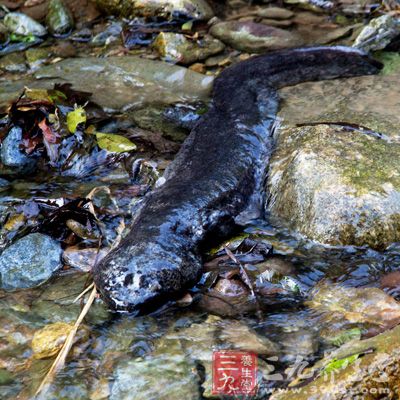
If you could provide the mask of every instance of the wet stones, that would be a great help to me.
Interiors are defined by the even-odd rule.
[[[56,35],[61,35],[69,33],[72,30],[74,23],[72,15],[70,11],[62,0],[51,0],[49,4],[48,11],[46,18],[46,23],[51,34]]]
[[[367,52],[384,49],[390,42],[400,34],[400,20],[392,15],[387,14],[371,20],[367,26],[365,26],[357,37],[353,46],[359,48]]]
[[[204,0],[118,0],[96,0],[97,6],[104,12],[110,14],[118,15],[129,18],[138,17],[159,17],[167,19],[181,18],[203,20],[207,20],[213,17],[214,14],[212,9],[208,3]]]
[[[22,53],[12,53],[4,56],[0,58],[0,71],[5,71],[14,73],[18,73],[24,72],[27,70],[26,61]]]
[[[140,360],[130,360],[119,364],[114,372],[115,379],[111,391],[110,400],[128,400],[135,399],[156,398],[162,400],[176,400],[181,399],[196,400],[200,397],[199,388],[199,383],[200,379],[196,371],[196,364],[182,354],[178,353],[174,354],[170,351],[156,357]]]
[[[63,254],[63,261],[68,265],[72,267],[80,270],[86,272],[90,271],[96,262],[100,262],[103,257],[108,253],[109,249],[102,249],[98,250],[97,248],[80,248],[76,246],[71,246],[66,249]]]
[[[28,288],[36,286],[44,282],[50,278],[54,272],[61,268],[61,258],[62,250],[60,244],[56,241],[48,236],[38,233],[32,233],[20,239],[5,249],[0,258],[0,266],[1,288],[8,290],[12,290],[22,288]]]
[[[310,299],[306,304],[319,315],[320,325],[328,324],[331,327],[330,332],[331,337],[347,325],[356,324],[361,327],[371,330],[371,333],[378,333],[397,325],[400,321],[400,303],[382,290],[378,288],[354,288],[335,285],[320,284],[312,291]]]
[[[25,36],[32,35],[41,37],[47,34],[47,31],[45,27],[33,19],[26,15],[22,13],[17,12],[13,12],[6,15],[3,21],[4,24],[10,32],[21,35]]]
[[[37,161],[33,158],[29,157],[21,151],[19,147],[21,143],[22,139],[22,132],[21,128],[17,127],[13,127],[9,132],[3,142],[1,146],[0,153],[0,158],[2,166],[0,164],[0,175],[12,175],[32,172],[34,169]]]
[[[221,22],[216,24],[211,27],[210,32],[213,36],[225,43],[238,50],[253,53],[261,52],[299,46],[303,41],[294,33],[281,29],[249,21],[229,21],[227,22]]]
[[[264,18],[265,18],[277,20],[285,20],[290,18],[294,16],[294,12],[290,10],[284,8],[278,7],[268,7],[257,10],[257,16]]]
[[[316,398],[321,398],[333,400],[348,398],[366,397],[371,399],[378,398],[396,398],[398,394],[398,382],[400,378],[400,370],[398,360],[400,353],[399,349],[400,327],[395,328],[369,339],[363,340],[354,340],[327,355],[313,366],[304,370],[302,374],[304,378],[295,380],[291,386],[298,386],[284,392],[276,391],[270,399],[277,400],[303,400],[310,399],[310,392],[317,393]],[[331,368],[336,360],[337,368]]]
[[[192,41],[188,39],[182,34],[178,34],[170,32],[161,32],[156,38],[153,43],[153,47],[157,51],[161,58],[167,61],[178,62],[184,64],[191,64],[197,61],[201,61],[213,55],[220,53],[225,47],[222,42],[208,35],[201,39],[196,41]]]

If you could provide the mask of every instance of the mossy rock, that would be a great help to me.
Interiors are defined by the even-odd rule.
[[[292,382],[293,387],[284,392],[278,392],[270,397],[270,400],[308,400],[315,399],[336,400],[361,398],[365,400],[382,399],[398,399],[400,395],[400,365],[399,361],[400,353],[400,325],[393,329],[369,339],[351,341],[315,364],[312,368],[301,371],[303,376],[312,375],[317,379],[312,379],[308,384],[303,385],[298,381]],[[332,368],[335,363],[338,368]],[[329,370],[329,374],[323,372]]]
[[[382,52],[377,55],[385,62],[385,69],[379,75],[315,82],[307,82],[280,90],[281,108],[278,116],[282,119],[284,128],[278,134],[277,150],[272,162],[268,186],[271,191],[269,206],[272,214],[292,228],[313,239],[325,243],[337,245],[349,244],[358,245],[368,245],[380,249],[399,239],[398,235],[399,219],[397,198],[399,186],[397,163],[400,139],[399,131],[400,121],[400,93],[397,89],[400,79],[397,56],[392,53]]]
[[[272,215],[282,220],[291,228],[314,240],[333,245],[366,245],[380,249],[400,240],[400,143],[375,136],[359,130],[348,130],[336,125],[322,124],[295,128],[288,128],[281,131],[276,151],[271,161],[268,185],[270,196],[268,208]]]
[[[400,73],[393,68],[391,71],[384,70],[384,74],[315,82],[306,82],[291,87],[287,87],[280,90],[281,106],[279,117],[283,119],[285,126],[294,126],[298,124],[320,123],[327,122],[334,123],[343,122],[364,127],[374,131],[382,133],[394,139],[399,141],[400,112],[400,93],[398,89],[400,82]]]

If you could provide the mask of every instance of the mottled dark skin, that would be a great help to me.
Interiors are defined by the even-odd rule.
[[[118,247],[99,263],[94,270],[94,279],[102,297],[112,309],[123,311],[145,311],[148,305],[160,304],[174,297],[197,282],[202,270],[201,248],[210,233],[219,231],[227,235],[233,227],[235,219],[251,204],[257,204],[257,193],[261,193],[264,174],[272,149],[272,128],[278,107],[277,88],[308,81],[373,74],[377,73],[381,65],[357,50],[349,48],[320,47],[316,48],[286,50],[252,58],[227,69],[215,80],[212,106],[194,128],[165,174],[166,182],[148,196],[133,222],[131,231]]]

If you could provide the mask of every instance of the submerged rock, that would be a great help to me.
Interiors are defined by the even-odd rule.
[[[145,359],[130,360],[117,366],[114,372],[114,381],[109,399],[112,400],[140,400],[149,399],[172,400],[196,400],[200,398],[199,387],[200,378],[196,372],[196,367],[194,363],[187,359],[181,354],[174,354],[167,351],[165,354]]]
[[[192,102],[207,99],[214,78],[196,73],[185,68],[158,61],[148,60],[135,56],[127,56],[125,57],[110,57],[102,59],[94,57],[70,59],[65,60],[53,65],[47,66],[36,72],[35,77],[41,80],[35,84],[41,87],[50,87],[62,77],[63,81],[71,83],[73,87],[93,93],[92,100],[101,106],[109,110],[118,110],[130,108],[138,108],[144,105],[148,106],[153,103],[161,104],[167,104],[183,102]],[[30,88],[35,86],[30,84]]]
[[[374,248],[384,248],[393,242],[400,240],[400,145],[356,129],[345,129],[340,127],[322,124],[282,130],[276,151],[271,160],[269,178],[269,188],[270,196],[268,208],[272,215],[281,219],[291,228],[319,242],[337,245],[368,245]]]
[[[13,127],[8,133],[6,137],[3,141],[1,145],[0,154],[0,159],[3,166],[0,166],[0,175],[26,174],[30,172],[35,168],[36,162],[35,158],[29,157],[20,150],[20,146],[22,139],[22,129],[18,127]]]
[[[195,360],[199,360],[207,363],[212,361],[212,354],[214,350],[234,349],[243,351],[247,351],[266,356],[275,355],[279,353],[279,346],[267,338],[258,334],[250,327],[246,323],[232,319],[223,319],[214,315],[210,315],[206,320],[200,323],[194,323],[187,328],[172,330],[164,337],[163,343],[167,349],[171,344],[178,340],[180,344],[185,350],[187,355]]]
[[[73,323],[57,322],[45,326],[45,327],[35,332],[32,341],[31,346],[34,354],[34,358],[41,359],[51,357],[57,354],[63,345],[68,335],[73,329]],[[74,343],[80,340],[85,336],[88,337],[88,331],[83,328],[80,328],[74,338]]]
[[[22,288],[28,288],[36,286],[44,282],[50,278],[54,272],[61,268],[61,258],[62,250],[59,242],[41,233],[32,233],[18,240],[4,250],[0,257],[0,268],[1,288],[8,290],[12,290]]]
[[[72,29],[74,24],[73,18],[71,12],[65,4],[63,0],[51,0],[49,4],[48,11],[46,18],[46,23],[49,30],[53,35],[61,35],[69,33]]]
[[[205,0],[121,0],[96,0],[97,5],[104,13],[119,15],[126,18],[141,17],[159,17],[167,19],[177,19],[182,18],[203,20],[207,20],[213,17],[214,14],[212,9]]]
[[[26,63],[26,61],[22,53],[15,52],[15,53],[8,54],[0,58],[0,70],[14,73],[18,72],[21,73],[26,72],[27,68]]]
[[[369,339],[349,342],[332,353],[327,355],[313,366],[302,371],[298,374],[299,378],[304,377],[302,382],[300,378],[291,384],[295,387],[282,392],[278,391],[269,398],[273,400],[308,400],[315,399],[336,400],[361,398],[366,399],[397,399],[399,394],[400,367],[398,362],[400,355],[400,326]]]
[[[225,47],[222,42],[207,35],[203,38],[196,41],[187,40],[186,35],[169,32],[161,32],[156,38],[153,44],[153,46],[162,58],[167,61],[178,62],[184,64],[189,64],[206,59],[207,58],[222,51]]]
[[[88,275],[81,273],[57,274],[52,281],[40,288],[41,292],[40,296],[30,303],[30,310],[33,315],[39,316],[47,322],[61,322],[74,323],[81,310],[80,302],[74,302],[77,296],[84,291],[87,286],[88,280]],[[85,319],[91,326],[103,323],[109,319],[109,313],[104,303],[100,300],[96,300],[92,305]]]
[[[254,53],[293,47],[301,45],[301,39],[295,34],[288,31],[249,21],[229,21],[218,23],[212,26],[210,30],[211,34],[225,43],[238,50]]]
[[[391,15],[387,14],[376,18],[372,19],[366,27],[365,26],[356,39],[353,46],[361,49],[367,52],[384,49],[390,42],[400,34],[400,19]]]
[[[51,57],[52,53],[51,49],[49,48],[43,47],[45,48],[34,48],[28,49],[25,53],[26,60],[31,70],[36,70],[40,67],[39,66],[43,64]]]
[[[47,34],[46,28],[36,21],[25,14],[18,12],[13,12],[6,15],[3,21],[4,24],[10,32],[17,34],[26,36],[33,35],[41,37]]]
[[[279,346],[266,337],[258,335],[255,331],[250,328],[245,323],[233,320],[222,320],[218,325],[219,330],[218,335],[222,342],[229,346],[229,348],[234,349],[251,352],[260,355],[274,355],[279,353]]]
[[[120,40],[120,36],[123,29],[122,24],[121,22],[113,22],[108,26],[107,25],[106,29],[94,36],[91,41],[91,44],[95,46],[102,46],[107,45],[113,42]]]
[[[377,330],[381,332],[394,326],[400,323],[400,303],[380,289],[376,288],[358,288],[344,287],[340,285],[321,285],[316,287],[313,292],[309,301],[306,302],[307,306],[318,313],[321,325],[327,325],[330,332],[330,336],[334,336],[333,333],[337,334],[346,324],[356,324],[370,330],[370,334],[377,333]]]

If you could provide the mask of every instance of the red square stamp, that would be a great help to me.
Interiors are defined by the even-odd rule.
[[[257,386],[257,358],[255,354],[243,351],[227,350],[221,351],[213,351],[213,379],[212,392],[213,394],[236,395],[252,395],[256,394]]]

